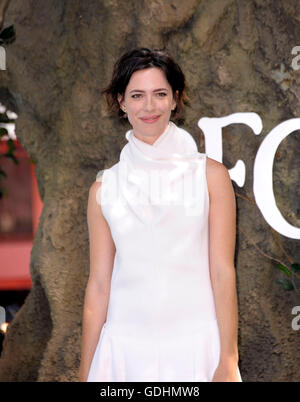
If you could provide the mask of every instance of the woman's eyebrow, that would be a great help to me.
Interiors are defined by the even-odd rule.
[[[129,93],[136,92],[140,92],[144,93],[145,91],[137,89],[132,89],[134,90],[129,91]],[[162,91],[162,90],[167,91],[169,90],[166,88],[161,88],[153,90],[153,92]]]

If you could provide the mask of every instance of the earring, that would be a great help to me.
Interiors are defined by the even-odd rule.
[[[125,105],[122,109],[122,110],[124,113],[123,118],[127,118],[126,108]]]

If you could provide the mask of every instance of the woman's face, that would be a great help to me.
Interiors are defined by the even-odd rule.
[[[163,132],[166,128],[169,122],[171,112],[176,106],[176,102],[173,97],[172,89],[165,76],[164,72],[160,68],[154,67],[136,71],[132,75],[126,88],[123,101],[121,95],[117,96],[121,107],[124,111],[125,106],[128,119],[133,128],[134,135],[143,141],[152,144]]]

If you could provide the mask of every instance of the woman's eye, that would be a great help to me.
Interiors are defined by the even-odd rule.
[[[132,97],[134,99],[138,99],[142,97],[142,94],[133,94]],[[157,94],[158,97],[163,97],[167,96],[167,94],[163,92],[160,92],[158,93]]]

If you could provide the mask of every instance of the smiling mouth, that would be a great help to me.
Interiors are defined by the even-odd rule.
[[[160,116],[161,115],[156,115],[158,116],[151,116],[143,118],[140,119],[146,123],[152,123],[157,121]]]

